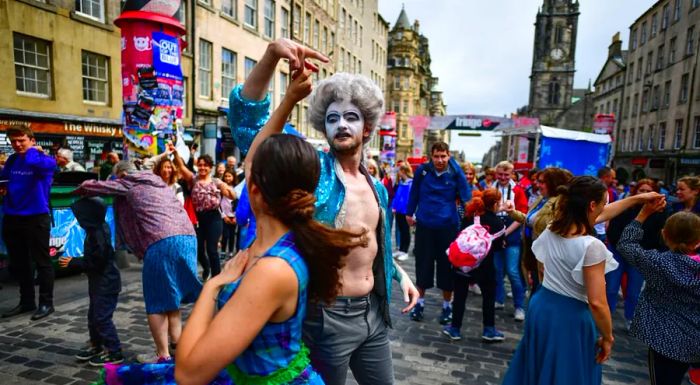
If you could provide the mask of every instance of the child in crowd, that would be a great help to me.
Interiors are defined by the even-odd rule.
[[[237,228],[237,224],[235,214],[238,199],[232,199],[223,196],[220,204],[223,221],[223,230],[221,242],[221,251],[228,257],[232,257],[235,250]],[[236,177],[234,169],[227,169],[223,175],[223,180],[229,188],[233,190],[236,184]]]
[[[700,216],[691,212],[680,211],[668,218],[662,231],[664,241],[670,250],[665,252],[643,249],[640,244],[644,235],[642,225],[649,216],[665,207],[665,199],[661,198],[657,202],[645,204],[635,220],[626,227],[618,244],[618,249],[627,262],[638,269],[646,281],[646,287],[641,294],[631,327],[631,334],[649,345],[649,367],[650,379],[653,384],[680,385],[690,367],[698,368],[700,364],[700,293],[700,259],[697,254],[697,250],[700,245]],[[697,383],[697,369],[692,369],[691,378]]]
[[[112,318],[121,288],[121,277],[115,261],[115,254],[112,246],[110,229],[105,220],[106,207],[102,199],[95,197],[81,199],[72,204],[71,208],[79,224],[86,232],[83,258],[60,257],[59,262],[60,267],[74,267],[83,270],[88,278],[88,290],[90,302],[88,312],[88,326],[90,338],[90,345],[75,356],[81,363],[86,361],[93,366],[102,366],[106,363],[117,364],[124,361],[121,349],[121,345]]]

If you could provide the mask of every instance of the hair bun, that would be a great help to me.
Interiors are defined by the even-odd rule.
[[[314,195],[310,192],[299,189],[294,189],[287,194],[279,203],[276,215],[289,221],[307,221],[312,220],[315,208],[314,204],[316,200]]]
[[[569,191],[569,189],[568,185],[561,185],[557,187],[556,192],[561,195],[568,195]]]

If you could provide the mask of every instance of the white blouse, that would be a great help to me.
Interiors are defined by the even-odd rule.
[[[547,229],[533,243],[532,249],[538,261],[544,263],[544,275],[543,286],[559,294],[573,298],[588,303],[587,293],[583,278],[583,267],[595,265],[601,263],[605,263],[605,274],[618,268],[618,262],[614,259],[612,254],[601,241],[594,237],[589,235],[566,238],[560,236]]]

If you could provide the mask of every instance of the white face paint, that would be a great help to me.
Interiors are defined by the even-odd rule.
[[[326,112],[325,124],[326,136],[331,146],[337,150],[348,150],[362,145],[363,141],[364,118],[358,107],[349,101],[341,101],[330,104]]]

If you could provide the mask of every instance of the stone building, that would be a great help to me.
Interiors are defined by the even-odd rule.
[[[604,65],[594,83],[595,91],[593,96],[594,114],[612,114],[615,118],[615,125],[610,133],[616,135],[616,130],[620,123],[620,114],[625,96],[624,91],[624,82],[628,51],[622,49],[622,43],[619,32],[613,36],[611,44],[608,49],[608,54]]]
[[[683,175],[700,173],[700,93],[698,87],[698,32],[700,17],[700,1],[682,1],[668,0],[657,2],[636,20],[630,27],[630,34],[622,116],[618,130],[614,166],[618,168],[618,176],[636,179],[646,175],[671,182]]]
[[[35,132],[38,143],[45,148],[54,150],[61,146],[71,148],[77,161],[91,167],[97,164],[103,149],[112,148],[121,152],[121,118],[122,106],[120,30],[112,24],[120,12],[119,2],[102,0],[9,0],[0,2],[0,53],[0,82],[7,86],[0,96],[0,152],[12,153],[4,132],[10,124],[26,124]],[[192,61],[184,57],[183,70],[190,71]],[[190,124],[191,108],[186,108],[185,123]]]
[[[420,33],[420,25],[417,20],[411,25],[404,9],[402,9],[396,22],[389,34],[388,50],[386,100],[387,110],[396,112],[397,146],[396,151],[398,160],[412,155],[414,134],[409,122],[409,117],[420,115],[426,116],[444,114],[445,108],[441,93],[436,89],[438,78],[432,76],[430,65],[431,61],[428,38]],[[427,134],[430,140],[424,140],[423,152],[425,155],[427,143],[440,139],[446,141],[447,135],[443,132]]]

